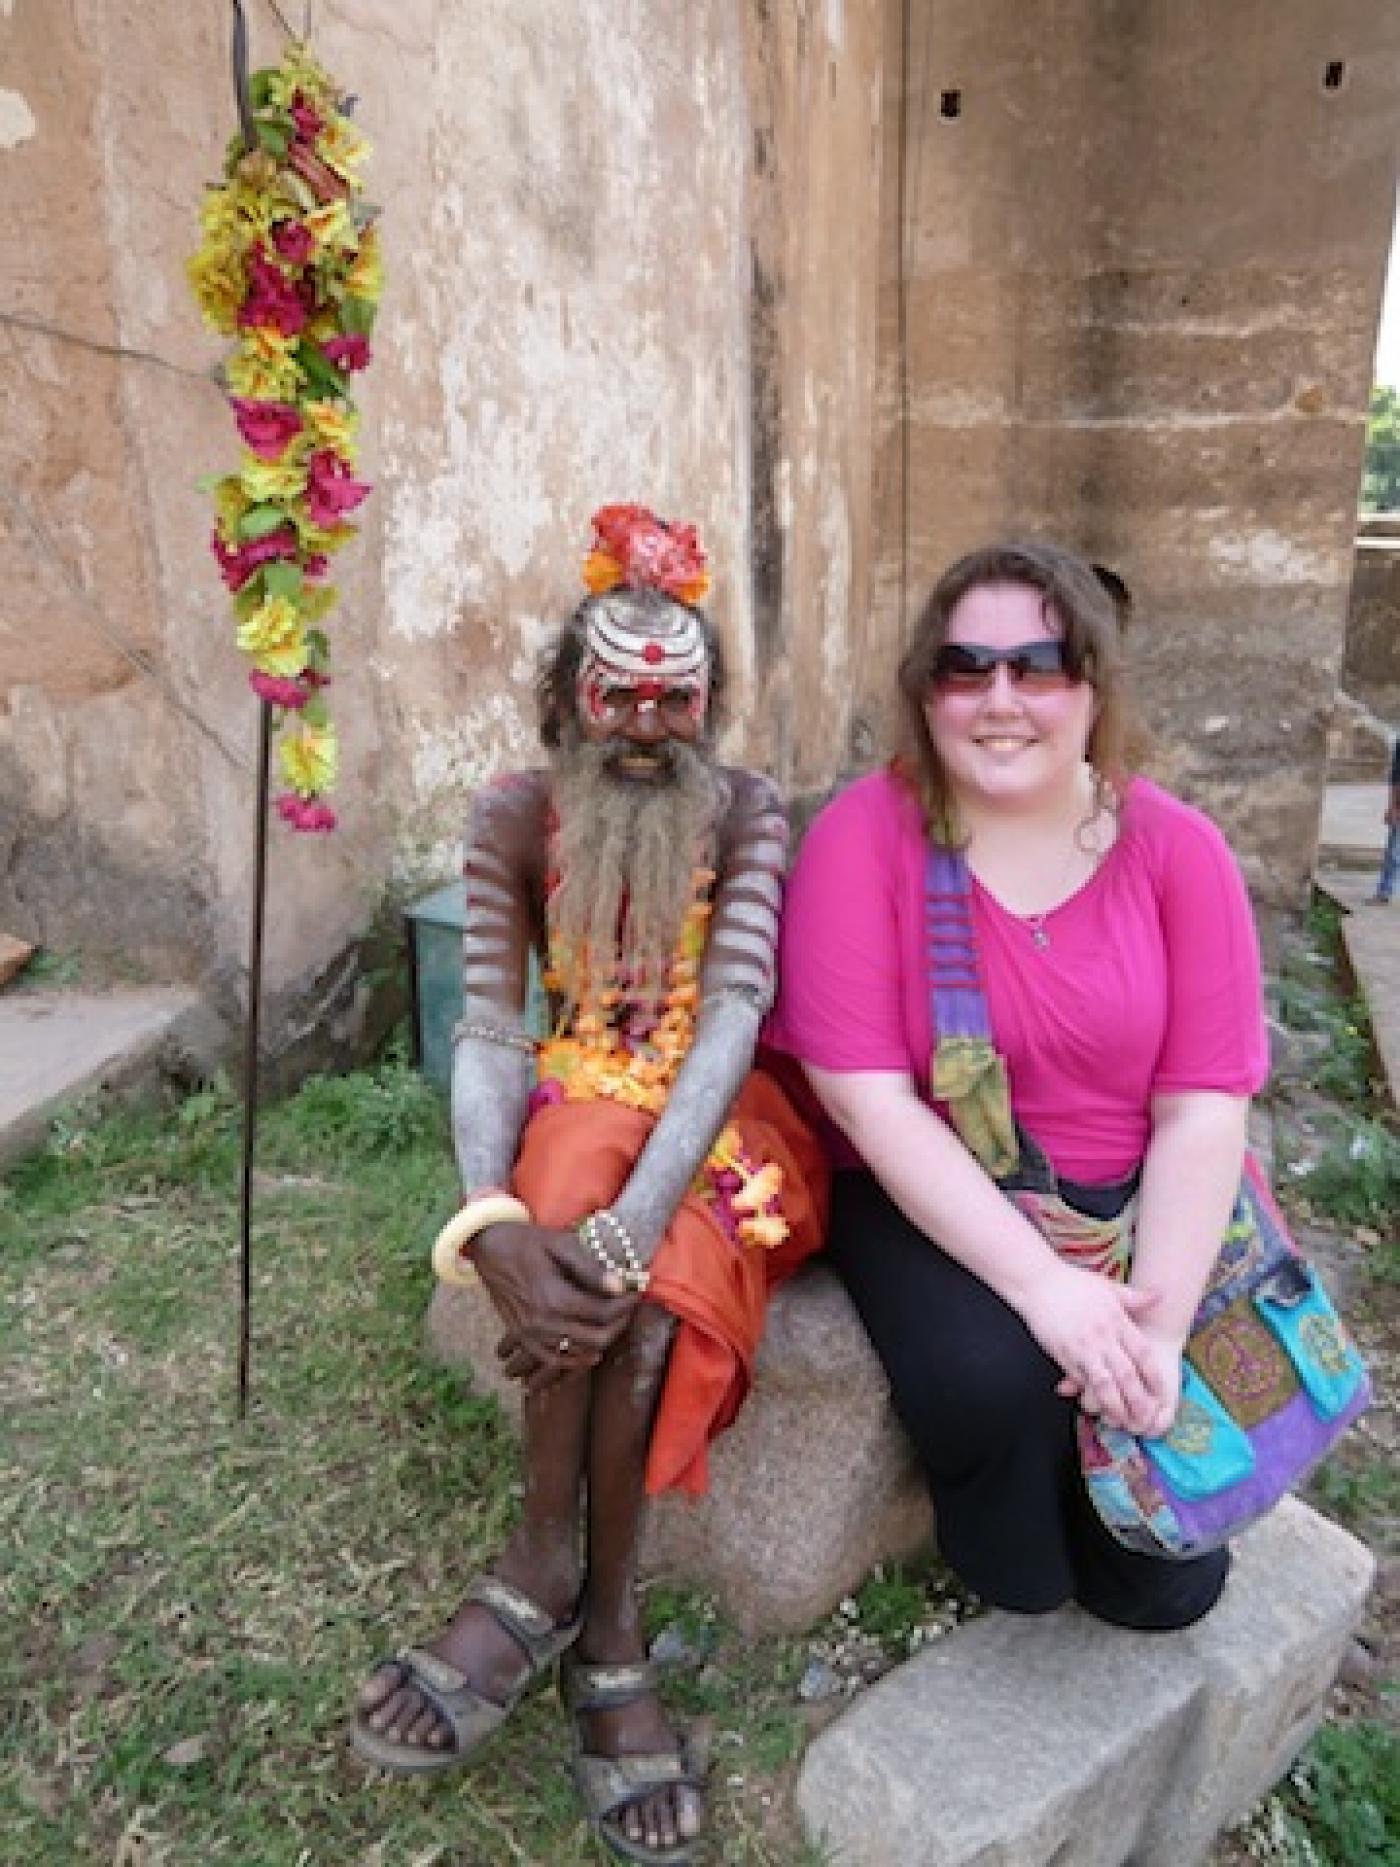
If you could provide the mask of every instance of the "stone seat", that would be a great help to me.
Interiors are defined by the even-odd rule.
[[[735,1425],[711,1447],[711,1487],[704,1499],[662,1498],[650,1510],[643,1555],[645,1572],[711,1589],[743,1632],[754,1634],[802,1631],[821,1618],[881,1560],[907,1554],[931,1536],[931,1510],[907,1441],[892,1416],[885,1377],[844,1290],[829,1269],[809,1264],[778,1291],[770,1307],[752,1392]],[[493,1349],[501,1331],[483,1291],[438,1287],[429,1312],[429,1338],[436,1353],[516,1410],[519,1391],[499,1373]]]
[[[1374,1572],[1374,1558],[1354,1537],[1291,1498],[1239,1540],[1234,1568],[1219,1606],[1193,1627],[1169,1634],[1130,1633],[1097,1622],[1073,1606],[1036,1618],[993,1612],[960,1626],[887,1675],[810,1744],[797,1783],[797,1805],[807,1832],[846,1867],[1191,1867],[1207,1858],[1214,1837],[1281,1777],[1322,1717],[1328,1693],[1362,1610]]]

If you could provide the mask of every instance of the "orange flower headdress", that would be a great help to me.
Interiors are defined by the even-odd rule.
[[[655,589],[690,607],[702,603],[711,588],[706,555],[695,526],[663,520],[641,505],[620,504],[601,507],[593,516],[594,545],[584,564],[584,581],[592,594],[602,595],[620,586]]]

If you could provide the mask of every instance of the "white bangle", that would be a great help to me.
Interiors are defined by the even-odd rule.
[[[479,1274],[463,1253],[466,1246],[487,1227],[500,1223],[532,1223],[532,1214],[521,1200],[503,1192],[489,1192],[472,1199],[443,1226],[433,1246],[432,1263],[435,1274],[443,1282],[461,1287],[469,1287],[479,1281]]]

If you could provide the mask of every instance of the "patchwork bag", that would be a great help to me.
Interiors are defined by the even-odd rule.
[[[1081,1468],[1090,1500],[1117,1541],[1141,1553],[1185,1559],[1222,1545],[1268,1511],[1315,1467],[1373,1398],[1365,1366],[1311,1264],[1297,1251],[1258,1165],[1249,1158],[1219,1253],[1183,1351],[1181,1400],[1170,1431],[1158,1438],[1141,1438],[1081,1412],[1076,1423]],[[1022,1149],[1010,1108],[1004,1063],[995,1049],[977,960],[967,866],[959,854],[934,845],[927,866],[927,945],[935,1042],[930,1085],[968,1147],[1058,1250],[1109,1273],[1127,1274],[1135,1213],[1131,1203],[1116,1221],[1085,1220],[1065,1202],[1052,1181],[1041,1190],[1015,1187]]]

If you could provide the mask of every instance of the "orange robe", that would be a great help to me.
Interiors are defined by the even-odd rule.
[[[708,1488],[707,1444],[734,1420],[749,1389],[769,1293],[824,1242],[830,1174],[822,1148],[776,1082],[757,1070],[745,1082],[729,1116],[751,1158],[778,1163],[784,1173],[779,1208],[790,1229],[785,1243],[771,1250],[733,1242],[704,1201],[690,1194],[682,1201],[653,1261],[647,1299],[661,1304],[679,1319],[649,1449],[645,1486],[650,1494],[674,1488],[696,1497]],[[526,1125],[513,1177],[513,1189],[539,1224],[562,1229],[575,1227],[588,1213],[611,1204],[622,1191],[656,1118],[606,1100],[552,1103],[537,1111]]]

